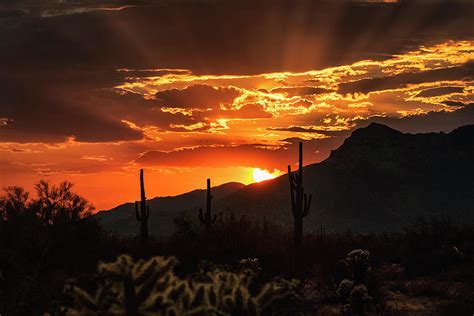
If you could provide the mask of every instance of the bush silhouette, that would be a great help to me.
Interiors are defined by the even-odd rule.
[[[353,289],[350,294],[350,310],[353,315],[370,315],[374,314],[374,307],[372,301],[374,300],[368,294],[367,289],[365,285],[356,285]]]
[[[99,243],[101,231],[99,226],[88,216],[94,208],[85,199],[73,192],[71,183],[64,182],[56,186],[42,180],[36,186],[36,197],[30,199],[29,194],[19,187],[7,187],[0,199],[0,270],[2,274],[2,281],[0,285],[0,313],[7,315],[14,314],[35,314],[40,310],[44,310],[54,296],[60,293],[67,275],[86,270],[88,266],[96,264],[95,254],[99,251],[94,250]]]
[[[404,250],[406,254],[404,258],[404,262],[408,276],[413,277],[419,275],[431,275],[445,271],[452,265],[461,262],[464,256],[461,250],[473,251],[472,244],[468,242],[474,236],[474,232],[467,227],[462,228],[454,226],[448,218],[433,217],[428,218],[422,217],[417,217],[410,226],[405,229],[406,235]]]

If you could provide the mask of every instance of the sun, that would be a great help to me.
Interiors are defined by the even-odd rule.
[[[281,173],[280,171],[276,169],[272,172],[267,170],[258,168],[254,168],[253,173],[253,178],[255,182],[261,182],[263,181],[272,179],[276,177]]]

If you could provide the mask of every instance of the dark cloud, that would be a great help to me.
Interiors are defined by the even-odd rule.
[[[230,74],[254,74],[281,71],[301,71],[351,63],[363,56],[373,59],[385,59],[389,55],[398,54],[418,45],[472,36],[473,1],[462,3],[455,1],[406,1],[400,6],[363,6],[345,1],[297,1],[258,1],[243,0],[238,1],[165,1],[151,1],[150,5],[131,8],[120,11],[97,11],[84,14],[61,16],[49,19],[19,18],[13,21],[0,22],[0,61],[6,64],[25,65],[29,67],[52,67],[64,69],[74,65],[104,69],[131,68],[135,69],[176,67],[190,69],[195,73]]]
[[[0,112],[8,111],[8,118],[12,120],[7,124],[0,127],[0,142],[20,142],[24,143],[35,142],[53,143],[65,141],[69,137],[74,137],[77,141],[84,142],[107,142],[133,140],[138,140],[142,138],[141,132],[132,129],[122,122],[109,118],[97,115],[82,108],[74,107],[63,107],[57,104],[49,103],[45,106],[37,103],[31,103],[20,106],[15,106],[9,109],[4,107]]]
[[[416,96],[419,97],[432,97],[439,96],[456,93],[463,93],[465,88],[461,87],[453,87],[447,86],[449,87],[440,87],[424,90],[417,94]]]
[[[294,152],[297,148],[299,140],[305,142],[305,163],[313,163],[322,160],[327,156],[331,149],[340,144],[343,140],[335,139],[327,139],[307,141],[296,138],[285,139],[286,145],[279,147],[269,147],[265,144],[253,144],[233,146],[205,146],[185,149],[168,152],[160,151],[149,151],[145,153],[137,159],[137,163],[144,165],[176,167],[198,167],[202,166],[213,167],[225,167],[236,166],[257,167],[271,169],[277,168],[281,170],[285,170],[287,165],[296,163]]]
[[[471,80],[474,76],[474,62],[469,62],[461,66],[449,68],[426,71],[414,73],[406,73],[397,75],[378,78],[363,79],[361,80],[339,84],[339,93],[344,94],[362,93],[366,94],[370,92],[392,89],[396,89],[405,87],[410,84],[418,84],[428,82],[434,82],[444,80]]]
[[[101,89],[108,89],[123,82],[126,76],[144,75],[136,71],[116,73],[116,69],[186,68],[197,74],[258,74],[279,71],[304,71],[351,63],[363,58],[383,59],[421,44],[472,37],[472,3],[443,2],[437,3],[404,3],[398,6],[380,6],[363,7],[344,1],[302,1],[298,6],[292,1],[168,1],[165,6],[161,1],[148,1],[150,5],[112,12],[102,11],[44,19],[16,16],[11,10],[23,10],[22,5],[50,5],[51,1],[9,1],[8,18],[0,19],[0,117],[13,120],[0,127],[0,141],[34,141],[57,142],[74,135],[78,140],[95,142],[140,139],[142,134],[122,123],[122,118],[140,126],[149,125],[168,131],[170,124],[188,126],[202,122],[207,125],[216,118],[269,118],[262,105],[246,105],[239,110],[218,110],[219,103],[229,103],[239,94],[238,90],[227,88],[215,89],[209,86],[196,86],[181,90],[170,90],[157,94],[158,100],[145,100],[133,95],[118,95]],[[357,82],[345,87],[348,92],[397,86],[421,80],[408,77],[395,79],[388,77],[387,82]],[[166,102],[167,106],[192,107],[210,107],[214,110],[192,115],[164,113],[160,109]],[[428,81],[438,78],[459,78],[458,69],[429,72],[425,74]],[[280,88],[291,95],[326,93],[318,88]],[[151,76],[179,73],[175,70],[155,70],[147,73]],[[123,1],[119,4],[140,4],[133,1]],[[98,1],[80,1],[87,6]],[[104,5],[118,1],[102,1]],[[310,102],[295,105],[311,106]],[[472,76],[472,67],[466,71]],[[290,33],[287,25],[293,25]]]
[[[286,93],[289,97],[300,96],[314,95],[328,93],[332,92],[334,91],[318,87],[280,87],[271,90],[272,93]]]
[[[299,99],[295,102],[288,105],[291,105],[293,107],[303,107],[307,108],[313,105],[313,103],[312,102],[305,99]]]
[[[439,132],[449,132],[458,127],[461,126],[474,124],[474,106],[468,106],[452,112],[446,111],[430,112],[423,115],[409,116],[401,118],[387,117],[373,117],[367,120],[361,120],[355,121],[357,128],[366,126],[372,122],[381,123],[405,133],[416,133]]]
[[[7,8],[2,8],[0,5],[0,19],[7,18],[16,18],[24,16],[26,13],[24,10]]]
[[[341,137],[345,136],[349,134],[349,131],[345,130],[339,131],[333,131],[315,128],[308,127],[294,126],[290,126],[288,127],[283,127],[269,128],[266,130],[279,131],[289,132],[304,133],[310,133],[321,134],[326,136],[335,137]]]
[[[446,101],[442,102],[442,103],[448,106],[456,106],[454,107],[463,106],[461,107],[468,106],[473,106],[474,104],[474,103],[467,103],[456,101]]]
[[[140,126],[154,126],[163,131],[167,130],[170,124],[177,124],[188,125],[196,123],[195,118],[178,112],[176,113],[163,112],[161,109],[161,104],[156,100],[144,99],[142,95],[131,93],[117,93],[111,90],[104,90],[100,91],[95,91],[89,102],[92,104],[100,104],[104,113],[114,113],[115,117],[135,123]]]
[[[280,150],[276,151],[267,149],[253,145],[240,145],[238,146],[206,146],[169,152],[157,151],[150,151],[142,155],[136,162],[145,165],[165,166],[188,167],[197,167],[202,166],[223,167],[240,165],[241,166],[268,166],[281,165],[278,160],[280,156],[279,153],[284,151]]]
[[[212,87],[207,85],[194,85],[181,90],[177,89],[166,90],[158,92],[155,96],[160,105],[168,107],[187,108],[198,108],[202,109],[211,108],[219,108],[221,104],[227,104],[232,103],[234,99],[238,97],[240,93],[237,89],[233,88]]]
[[[53,87],[46,86],[48,82],[32,82],[26,78],[13,78],[0,76],[0,117],[7,118],[7,124],[0,127],[0,142],[44,142],[49,143],[65,141],[69,137],[75,137],[77,141],[88,142],[104,142],[130,140],[138,140],[142,138],[141,132],[132,129],[122,122],[111,113],[105,114],[99,110],[101,104],[89,104],[86,96],[77,95],[77,91],[69,89],[65,86],[58,85]]]
[[[229,110],[219,111],[213,114],[217,117],[226,118],[254,119],[265,118],[271,118],[273,117],[271,113],[266,112],[264,106],[261,104],[253,103],[251,104],[247,104],[243,105],[240,109],[234,110]]]

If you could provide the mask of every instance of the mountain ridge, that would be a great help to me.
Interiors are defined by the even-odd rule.
[[[149,219],[150,228],[155,225],[160,225],[160,233],[165,234],[172,233],[174,226],[174,219],[182,212],[197,211],[199,207],[204,207],[206,193],[206,189],[196,189],[185,193],[174,196],[169,196],[155,197],[147,200],[150,210],[151,215]],[[101,222],[105,228],[119,234],[128,234],[133,235],[137,233],[138,227],[138,223],[135,219],[134,206],[134,202],[129,202],[120,205],[112,209],[100,211],[93,216]],[[218,186],[212,187],[212,194],[217,199],[224,197],[229,194],[229,192],[237,190],[245,186],[244,184],[236,182],[230,182]],[[150,232],[153,233],[153,228]]]

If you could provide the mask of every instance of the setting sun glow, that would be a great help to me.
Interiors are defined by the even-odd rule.
[[[272,179],[280,175],[280,171],[275,169],[273,172],[271,172],[267,170],[258,168],[254,168],[253,174],[253,178],[255,182],[261,182],[263,181]]]

